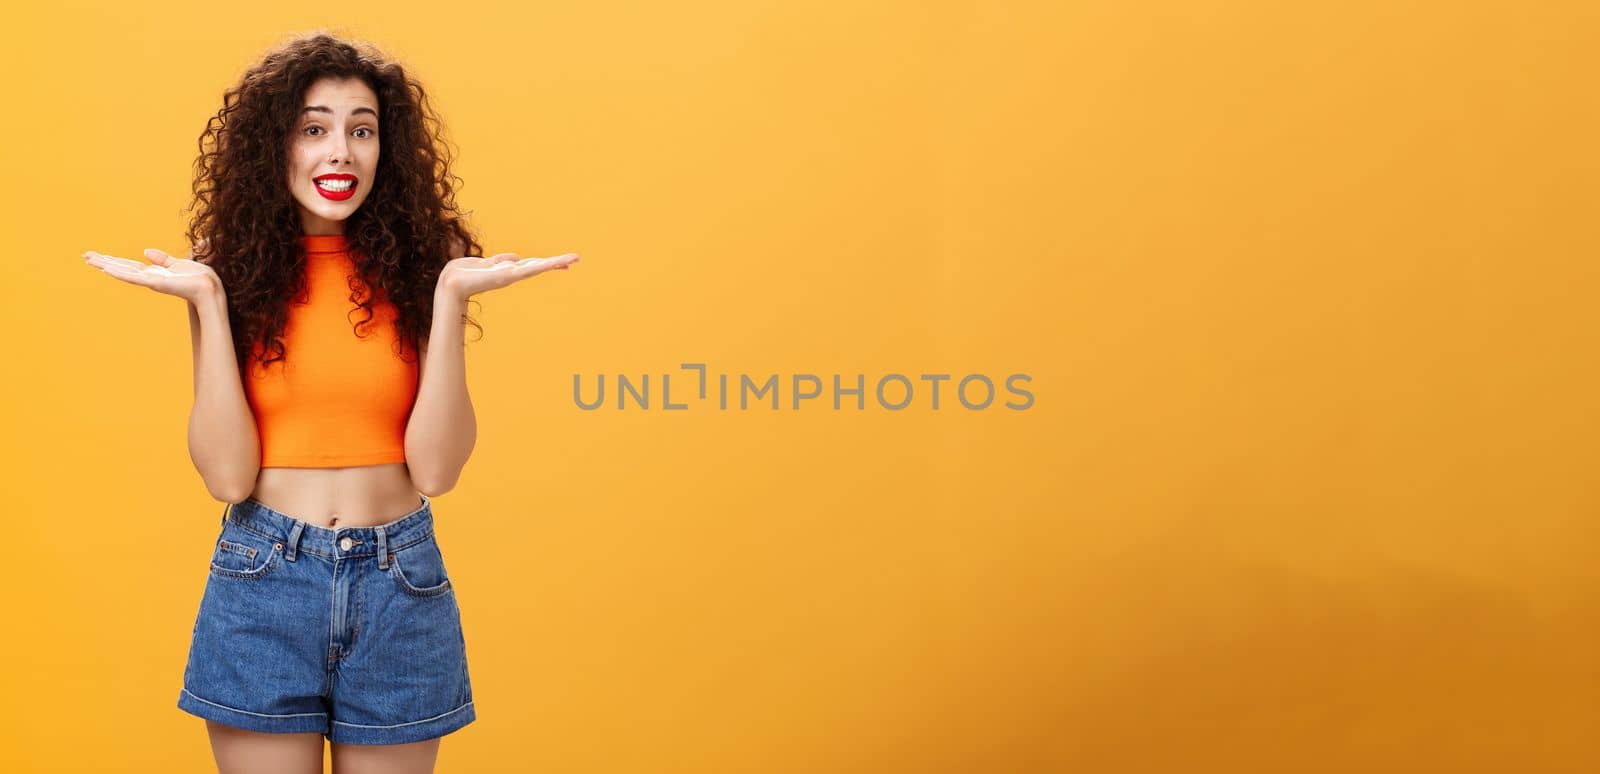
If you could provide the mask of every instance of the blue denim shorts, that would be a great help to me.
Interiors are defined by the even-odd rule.
[[[452,732],[475,720],[458,603],[435,537],[430,500],[423,494],[420,508],[383,526],[323,528],[274,510],[251,498],[225,508],[194,630],[177,706],[188,713],[247,730],[278,733],[320,732],[334,743],[377,745],[422,741]]]

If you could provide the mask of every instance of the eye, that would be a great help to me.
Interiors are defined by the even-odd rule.
[[[312,125],[305,128],[302,132],[309,133],[312,129],[320,130],[321,128],[320,126]]]
[[[372,133],[372,130],[366,127],[362,127],[355,130],[358,132],[366,132],[369,133],[362,138],[370,137]]]

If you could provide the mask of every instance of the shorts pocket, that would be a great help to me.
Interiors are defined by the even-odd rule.
[[[451,582],[447,574],[443,559],[434,536],[430,534],[427,538],[397,551],[391,551],[388,558],[390,575],[401,590],[410,595],[420,597],[431,597],[444,595],[451,591]]]
[[[210,571],[213,576],[240,579],[253,579],[265,576],[277,567],[282,550],[282,543],[235,528],[230,525],[219,538],[210,565]]]

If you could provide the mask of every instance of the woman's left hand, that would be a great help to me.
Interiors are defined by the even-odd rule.
[[[463,301],[476,294],[506,286],[549,270],[567,269],[580,258],[576,252],[547,258],[532,257],[519,260],[517,253],[508,252],[486,258],[469,256],[453,259],[446,264],[438,279],[437,289]]]

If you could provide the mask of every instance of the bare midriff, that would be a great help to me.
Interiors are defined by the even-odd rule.
[[[407,466],[403,463],[336,468],[306,468],[270,467],[260,469],[251,498],[283,514],[323,527],[368,527],[388,523],[422,507],[422,498],[411,480]]]

